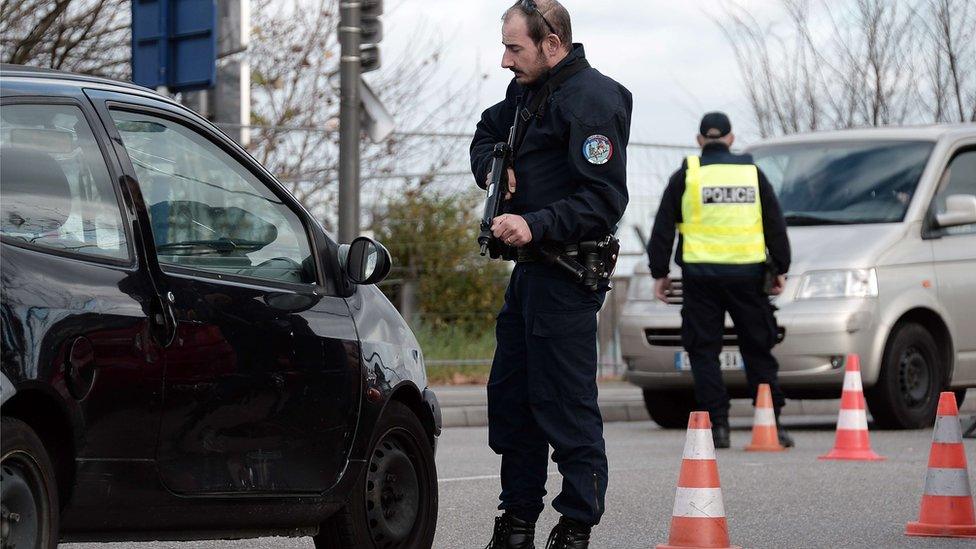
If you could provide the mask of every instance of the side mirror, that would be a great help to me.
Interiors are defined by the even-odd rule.
[[[976,223],[976,195],[960,194],[956,194],[947,196],[946,203],[946,212],[936,214],[936,221],[939,227],[951,227],[961,225]]]
[[[348,245],[341,245],[339,249],[339,261],[345,273],[354,284],[367,285],[375,284],[381,281],[389,274],[392,263],[391,257],[387,249],[381,244],[370,238],[361,236],[356,238]]]

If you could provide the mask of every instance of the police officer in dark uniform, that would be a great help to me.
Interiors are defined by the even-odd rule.
[[[497,344],[488,386],[489,446],[502,457],[500,508],[490,548],[533,548],[535,523],[544,507],[549,446],[563,478],[561,494],[552,501],[561,518],[551,532],[547,548],[588,548],[591,527],[598,523],[603,513],[608,474],[602,419],[597,403],[597,316],[609,284],[605,278],[596,290],[584,286],[551,261],[551,253],[569,254],[613,234],[627,204],[626,154],[632,106],[631,93],[587,64],[582,44],[572,44],[570,18],[564,7],[554,0],[521,0],[504,13],[502,35],[505,51],[501,65],[515,73],[504,100],[483,112],[470,149],[473,175],[480,186],[486,187],[495,143],[505,142],[518,110],[521,138],[515,145],[505,213],[493,219],[492,232],[516,261],[496,327]]]
[[[724,319],[727,311],[733,320],[748,382],[754,399],[760,383],[770,384],[780,442],[783,446],[793,446],[793,439],[779,424],[779,414],[786,400],[778,382],[778,364],[770,352],[777,340],[777,327],[768,295],[780,294],[792,258],[784,218],[772,187],[749,155],[732,154],[729,149],[734,140],[730,121],[724,113],[714,112],[703,116],[697,141],[702,148],[701,156],[689,156],[678,171],[672,175],[663,194],[648,247],[651,273],[655,280],[655,295],[663,301],[670,286],[669,267],[676,226],[681,234],[676,253],[676,261],[682,268],[682,344],[689,355],[698,405],[710,413],[715,447],[729,448],[729,397],[722,380],[719,357],[723,344]]]

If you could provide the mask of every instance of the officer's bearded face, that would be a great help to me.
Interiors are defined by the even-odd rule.
[[[527,85],[536,81],[550,69],[547,58],[540,45],[535,43],[529,35],[525,17],[520,13],[513,13],[503,23],[502,34],[505,50],[502,61],[502,67],[513,72],[519,84]]]

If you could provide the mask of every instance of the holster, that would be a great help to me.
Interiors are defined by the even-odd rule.
[[[568,273],[572,278],[592,291],[596,291],[604,287],[609,288],[609,284],[619,256],[619,242],[612,234],[600,240],[583,241],[578,243],[564,244],[544,242],[534,247],[520,248],[516,251],[516,260],[521,262],[540,261],[558,266]]]
[[[775,264],[770,258],[767,258],[764,264],[763,279],[762,291],[766,295],[772,295],[772,291],[775,285],[778,274],[779,274]]]

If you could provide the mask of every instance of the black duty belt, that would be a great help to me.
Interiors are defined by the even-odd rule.
[[[543,242],[541,246],[519,248],[515,250],[516,263],[540,262],[557,266],[569,274],[574,280],[595,291],[603,287],[609,287],[608,283],[613,273],[619,253],[619,241],[611,235],[599,240],[567,244]]]
[[[515,260],[518,263],[547,262],[547,258],[542,251],[535,247],[521,247],[516,249]],[[568,256],[575,257],[578,253],[579,245],[575,243],[571,244],[561,244],[552,246],[549,249]]]

